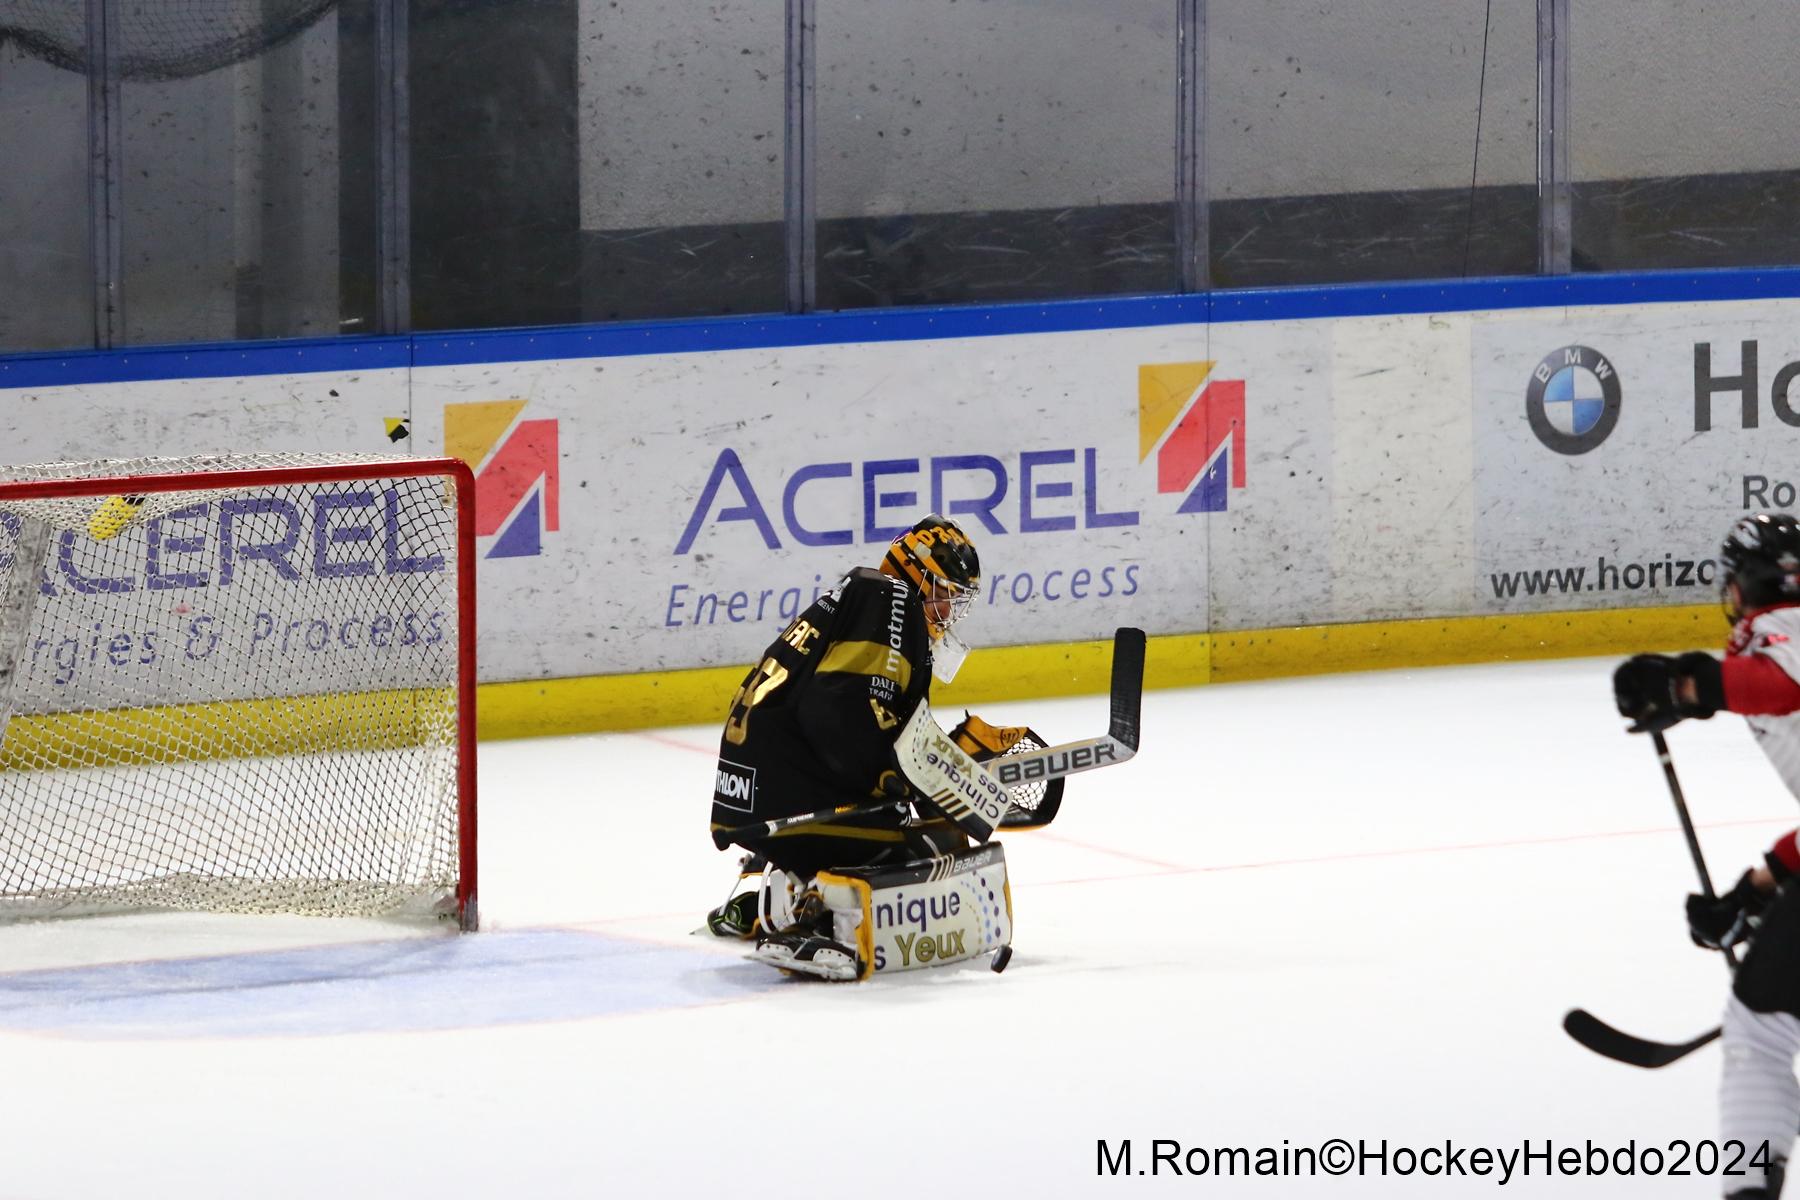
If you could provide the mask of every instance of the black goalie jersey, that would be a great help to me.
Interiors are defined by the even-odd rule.
[[[734,699],[722,736],[711,818],[716,843],[729,844],[724,831],[747,824],[879,799],[902,786],[895,770],[894,740],[930,689],[930,646],[921,596],[905,580],[860,567],[793,621],[746,677]],[[894,815],[886,814],[801,827],[766,839],[741,839],[741,843],[768,856],[778,866],[808,875],[826,867],[860,865],[889,855],[906,841]]]

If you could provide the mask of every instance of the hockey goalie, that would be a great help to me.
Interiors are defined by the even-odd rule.
[[[928,706],[931,679],[951,680],[967,651],[953,631],[981,591],[976,547],[954,522],[932,514],[895,539],[878,568],[855,568],[789,625],[742,682],[723,729],[711,816],[712,839],[720,850],[734,844],[747,851],[734,892],[706,920],[712,935],[755,941],[754,957],[787,972],[843,981],[995,954],[1001,966],[1012,936],[1004,849],[989,839],[996,828],[1029,828],[1049,822],[1060,799],[1060,778],[1006,790],[978,763],[1044,743],[1025,728],[997,728],[971,715],[946,734]]]

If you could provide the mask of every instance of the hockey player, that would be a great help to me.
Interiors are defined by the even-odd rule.
[[[1800,1044],[1800,886],[1789,883],[1800,870],[1800,849],[1793,830],[1776,840],[1761,864],[1747,869],[1732,888],[1714,899],[1694,893],[1686,900],[1690,933],[1698,945],[1717,950],[1750,942],[1736,973],[1723,1021],[1724,1064],[1720,1090],[1721,1138],[1741,1141],[1751,1157],[1766,1143],[1769,1166],[1725,1182],[1725,1195],[1732,1200],[1772,1200],[1780,1194],[1789,1149],[1800,1122],[1800,1084],[1792,1069]],[[1661,731],[1687,717],[1708,718],[1720,710],[1742,714],[1784,783],[1800,799],[1800,522],[1788,514],[1762,513],[1740,519],[1729,532],[1720,555],[1722,597],[1732,628],[1723,660],[1703,652],[1634,656],[1615,670],[1614,687],[1619,712],[1634,721],[1631,732]]]
[[[711,820],[715,845],[739,844],[749,851],[740,880],[750,885],[708,916],[708,928],[719,936],[758,937],[757,956],[782,967],[832,978],[855,978],[871,969],[855,949],[833,939],[814,882],[819,873],[940,858],[969,848],[969,839],[951,818],[921,797],[897,756],[896,741],[916,728],[934,674],[948,682],[966,652],[952,630],[980,592],[980,566],[975,546],[955,523],[932,514],[894,540],[878,569],[855,568],[788,626],[748,675],[734,698],[722,733]],[[970,716],[953,735],[965,752],[997,752],[1026,731],[996,729]],[[749,825],[836,808],[858,809],[766,835],[739,832]]]

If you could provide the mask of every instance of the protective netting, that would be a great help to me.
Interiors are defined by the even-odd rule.
[[[337,0],[127,0],[106,9],[117,14],[118,26],[107,31],[123,79],[162,81],[193,77],[256,56],[300,34],[336,6]],[[88,3],[84,0],[0,0],[0,44],[12,42],[25,52],[61,68],[84,73],[89,69]]]
[[[365,455],[243,454],[216,454],[179,458],[157,457],[20,465],[0,465],[0,482],[91,479],[101,480],[164,475],[190,475],[202,472],[237,472],[283,467],[289,468],[352,466],[381,459]],[[132,511],[118,513],[119,518],[142,522],[225,493],[232,489],[193,489],[155,494],[134,493],[124,488],[100,490],[82,497],[24,500],[7,498],[7,510],[17,515],[45,521],[57,529],[87,530],[91,522],[105,522],[104,512],[115,512],[122,503]]]
[[[457,505],[450,476],[402,474],[402,463],[382,463],[380,478],[341,478],[342,468],[370,459],[137,460],[0,470],[9,479],[84,479],[79,497],[21,501],[0,481],[0,917],[135,907],[351,915],[454,907],[459,878],[459,643],[474,632],[459,627]],[[340,477],[228,486],[209,476],[206,486],[173,492],[133,492],[144,475],[324,463]]]

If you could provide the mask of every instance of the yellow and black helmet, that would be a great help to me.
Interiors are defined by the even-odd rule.
[[[881,566],[885,573],[906,579],[918,589],[929,605],[949,601],[950,611],[940,618],[927,611],[933,637],[938,637],[967,611],[980,589],[980,561],[973,543],[954,522],[935,514],[925,517],[893,541]]]

